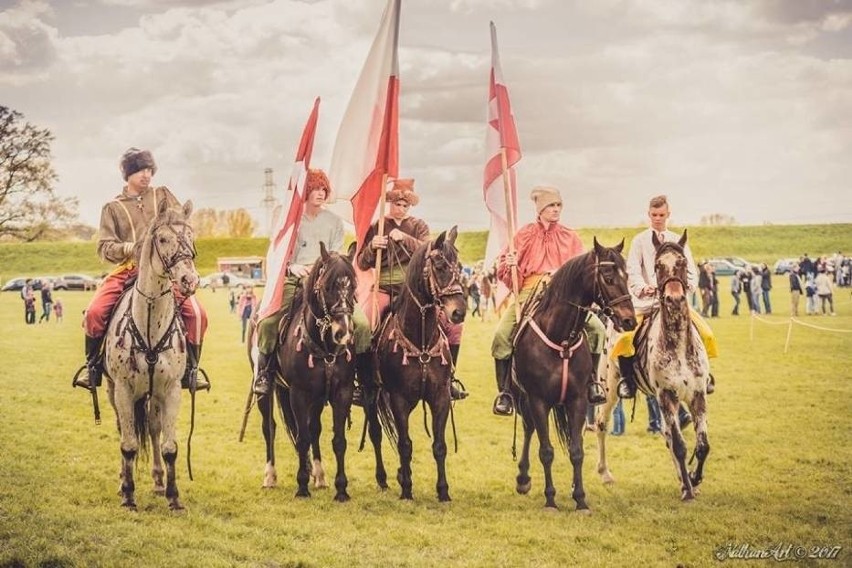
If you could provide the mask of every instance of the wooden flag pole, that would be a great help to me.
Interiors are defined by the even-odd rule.
[[[375,279],[373,287],[371,303],[373,307],[372,321],[370,322],[372,331],[376,329],[379,323],[378,304],[379,284],[381,273],[382,253],[382,249],[377,249],[376,253],[375,270]],[[384,216],[386,204],[386,189],[388,177],[387,171],[382,176],[381,192],[379,206],[379,213],[377,235],[382,237],[384,230],[384,224],[385,218]],[[370,246],[367,242],[363,246]]]
[[[516,221],[514,215],[512,204],[513,203],[508,168],[508,161],[505,147],[501,147],[501,152],[502,172],[506,205],[509,237],[509,252],[513,254],[516,252],[514,244],[515,226]],[[519,290],[519,279],[517,265],[511,266],[512,290],[515,296],[515,301],[516,321],[520,321],[520,315],[521,307],[518,300]]]

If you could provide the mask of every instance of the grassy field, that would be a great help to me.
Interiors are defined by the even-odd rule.
[[[773,226],[689,227],[690,244],[696,259],[718,256],[741,256],[753,262],[763,262],[771,266],[779,258],[800,256],[806,252],[813,258],[840,250],[848,255],[852,241],[852,224],[832,224],[828,225],[781,225]],[[64,242],[60,243],[0,243],[0,283],[19,276],[35,276],[82,272],[92,275],[99,275],[109,270],[109,266],[98,261],[94,242]],[[265,256],[268,245],[268,238],[236,239],[199,239],[197,265],[201,275],[216,271],[216,258],[235,256]],[[577,230],[586,246],[590,247],[595,236],[610,247],[623,238],[628,242],[641,228],[626,228],[585,228]],[[462,260],[467,266],[484,257],[487,231],[461,233],[457,242]],[[672,227],[679,232],[682,228]]]
[[[785,354],[787,294],[779,284],[772,294],[777,314],[753,321],[748,316],[730,317],[728,296],[722,298],[722,317],[712,321],[723,351],[713,363],[719,386],[709,405],[711,451],[700,496],[693,504],[682,504],[671,461],[661,437],[646,433],[646,405],[639,403],[625,436],[609,439],[609,459],[617,484],[604,487],[595,473],[596,440],[586,436],[585,483],[592,515],[574,513],[567,456],[559,450],[554,467],[559,512],[544,512],[541,467],[533,444],[533,491],[525,497],[514,493],[516,466],[511,455],[513,420],[491,415],[494,383],[489,347],[495,319],[467,321],[459,374],[473,394],[454,408],[460,449],[447,460],[452,504],[439,504],[434,496],[435,470],[420,408],[413,414],[415,502],[400,502],[395,480],[384,494],[374,488],[372,451],[357,452],[363,418],[355,411],[347,456],[351,503],[334,504],[331,490],[314,490],[310,500],[295,500],[295,454],[285,437],[278,440],[279,489],[261,490],[264,456],[258,413],[252,413],[245,443],[236,441],[249,380],[236,317],[228,313],[225,293],[200,292],[211,318],[203,363],[215,385],[212,392],[200,395],[192,450],[194,481],[187,480],[184,444],[180,447],[178,480],[186,512],[170,514],[165,499],[150,494],[149,464],[140,464],[137,480],[137,514],[120,509],[118,494],[119,449],[112,413],[103,396],[104,424],[94,426],[88,394],[70,388],[70,377],[82,359],[83,337],[79,318],[92,293],[72,292],[59,294],[66,306],[66,322],[24,326],[18,294],[2,293],[0,302],[0,566],[717,566],[715,554],[747,545],[753,550],[779,546],[841,547],[835,560],[804,560],[803,565],[852,566],[852,450],[850,446],[852,335],[794,326],[789,351]],[[852,331],[852,297],[845,289],[836,294],[838,317],[803,317],[804,323]],[[185,396],[179,435],[184,443],[188,432],[189,398]],[[328,471],[334,464],[328,428],[323,439]],[[386,464],[392,473],[397,468],[397,456],[387,448]]]

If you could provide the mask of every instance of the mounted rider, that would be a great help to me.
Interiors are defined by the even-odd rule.
[[[120,170],[126,183],[121,193],[103,206],[101,214],[97,251],[102,260],[117,265],[96,291],[85,313],[84,319],[87,374],[78,376],[73,386],[89,389],[100,386],[103,372],[101,345],[112,311],[126,288],[134,282],[138,272],[134,256],[135,247],[157,215],[158,207],[164,203],[171,207],[180,208],[180,203],[166,186],[152,187],[150,183],[158,168],[150,151],[131,147],[122,155],[120,162]],[[198,372],[202,342],[207,326],[207,315],[195,295],[185,299],[175,287],[173,291],[187,335],[187,368],[181,383],[183,389],[208,390],[211,385]]]
[[[656,249],[651,238],[656,234],[658,242],[670,241],[677,242],[681,236],[667,229],[667,223],[671,213],[666,195],[658,195],[650,200],[648,214],[650,227],[636,235],[632,240],[626,263],[628,275],[628,285],[636,313],[639,318],[652,312],[659,305],[655,268]],[[633,342],[635,331],[622,334],[613,349],[612,358],[617,357],[620,372],[623,377],[618,386],[618,395],[622,398],[634,398],[636,390],[635,376],[633,368],[634,349]],[[691,318],[703,341],[709,358],[718,356],[718,347],[712,330],[696,311],[690,306]],[[688,243],[683,246],[687,264],[687,285],[689,293],[697,289],[698,276],[695,262]],[[711,379],[707,386],[707,394],[714,392],[715,382],[711,374]]]
[[[254,393],[263,397],[271,392],[278,370],[277,352],[279,345],[279,330],[286,330],[290,320],[295,297],[302,289],[302,285],[320,254],[320,242],[324,243],[328,251],[341,251],[344,239],[343,221],[339,217],[323,207],[331,194],[331,185],[325,172],[319,169],[309,169],[305,181],[305,203],[293,256],[283,269],[286,273],[277,276],[284,279],[280,309],[260,320],[257,325],[259,355],[257,378],[253,387]],[[353,315],[356,362],[356,369],[360,376],[371,371],[370,334],[369,324],[361,309],[356,306]],[[274,284],[270,278],[269,286]]]
[[[504,251],[498,258],[497,277],[510,287],[512,267],[516,267],[521,285],[519,292],[512,305],[507,307],[496,330],[492,346],[496,377],[499,393],[493,404],[493,412],[498,415],[511,415],[514,410],[510,389],[511,357],[514,349],[513,338],[517,324],[515,303],[524,304],[543,277],[554,272],[566,262],[584,252],[582,242],[576,232],[560,223],[563,203],[559,189],[540,186],[532,189],[530,196],[535,204],[537,215],[536,221],[521,228],[514,237],[515,253]],[[592,374],[587,393],[589,403],[594,405],[605,403],[606,396],[596,371],[605,342],[605,326],[594,313],[588,311],[584,329],[592,355]]]
[[[386,200],[389,205],[389,212],[385,218],[382,234],[379,234],[379,225],[378,220],[370,226],[365,236],[364,244],[357,257],[357,265],[363,272],[375,267],[378,249],[384,251],[381,261],[381,270],[379,281],[373,285],[378,286],[378,317],[374,315],[375,308],[372,294],[370,294],[363,308],[369,322],[381,322],[392,307],[392,303],[402,295],[408,266],[417,247],[429,240],[429,227],[424,221],[409,214],[410,208],[419,204],[419,196],[414,190],[414,179],[396,179],[386,194]],[[454,324],[448,321],[441,311],[439,312],[440,326],[447,337],[454,371],[457,363],[464,323]],[[454,377],[451,386],[451,395],[454,400],[467,398],[468,392],[456,385],[460,382]]]

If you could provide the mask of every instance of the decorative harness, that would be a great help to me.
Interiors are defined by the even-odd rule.
[[[564,403],[568,385],[568,374],[570,361],[575,352],[580,348],[585,337],[581,323],[586,319],[586,313],[592,311],[591,306],[584,306],[567,300],[564,302],[576,309],[576,315],[572,324],[567,338],[558,343],[549,338],[534,319],[543,296],[551,278],[543,278],[540,282],[524,309],[524,313],[513,341],[515,346],[524,327],[528,325],[542,341],[545,345],[557,352],[558,357],[562,360],[562,371],[559,404]],[[616,266],[614,261],[601,261],[595,254],[593,298],[603,309],[604,313],[612,314],[612,306],[631,300],[629,294],[624,294],[608,301],[602,293],[606,286],[601,284],[601,266]]]

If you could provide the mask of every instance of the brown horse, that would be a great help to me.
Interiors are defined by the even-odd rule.
[[[448,344],[439,324],[439,311],[453,324],[464,321],[466,305],[461,284],[458,254],[454,244],[458,231],[455,226],[448,232],[443,232],[434,240],[420,246],[414,253],[408,266],[404,287],[394,312],[383,323],[378,336],[376,348],[379,387],[378,408],[382,425],[399,453],[400,467],[397,474],[402,499],[413,499],[411,465],[413,448],[409,433],[409,416],[419,401],[429,405],[432,416],[433,455],[437,465],[437,492],[439,501],[450,501],[445,465],[447,450],[445,431],[450,410],[451,357]]]
[[[686,501],[693,499],[703,478],[703,468],[710,450],[707,429],[706,387],[709,381],[709,362],[705,347],[691,319],[687,294],[688,270],[684,247],[687,241],[687,233],[685,229],[679,242],[659,242],[655,233],[651,239],[656,249],[655,266],[659,305],[641,324],[634,339],[636,355],[633,364],[637,385],[642,392],[657,399],[662,413],[662,433],[670,450],[681,485],[681,498]],[[609,400],[599,415],[599,455],[598,472],[606,484],[614,481],[606,461],[605,447],[606,425],[610,410],[615,403],[616,386],[620,378],[618,364],[612,364],[608,374]],[[687,448],[678,417],[680,401],[686,402],[692,414],[696,436],[695,456],[699,462],[693,472],[688,472],[686,462]]]
[[[356,278],[350,257],[327,251],[321,242],[321,253],[305,283],[300,302],[294,302],[289,322],[283,330],[277,355],[281,374],[274,390],[290,439],[294,442],[298,457],[296,497],[309,497],[308,481],[313,474],[317,487],[325,486],[319,444],[322,411],[327,402],[331,404],[333,417],[333,434],[332,445],[337,465],[335,480],[336,493],[334,499],[339,502],[348,501],[345,455],[346,449],[345,426],[350,410],[354,388],[355,356],[353,349],[353,316]],[[277,481],[274,446],[276,424],[273,415],[272,394],[258,397],[257,404],[262,416],[262,428],[266,446],[267,460],[263,487],[273,488]],[[307,454],[312,447],[314,461],[312,467]]]
[[[592,372],[591,353],[583,331],[584,324],[593,302],[607,311],[617,328],[629,330],[635,328],[635,315],[627,287],[625,262],[621,254],[624,242],[613,248],[602,247],[595,238],[593,250],[569,260],[554,273],[532,313],[522,318],[515,340],[513,367],[515,379],[512,389],[523,421],[524,437],[516,489],[521,494],[527,494],[531,487],[529,451],[532,434],[537,432],[540,446],[539,454],[544,470],[546,507],[556,508],[555,493],[551,471],[554,453],[549,434],[548,417],[553,413],[559,438],[563,446],[570,445],[569,453],[573,471],[573,497],[579,510],[587,509],[582,474],[584,454],[582,436],[587,408],[587,388]]]

